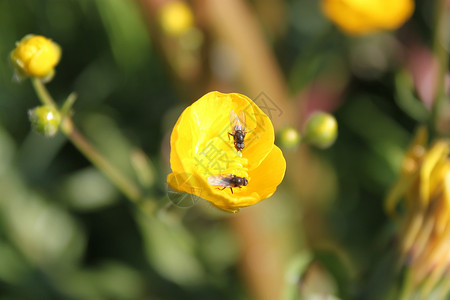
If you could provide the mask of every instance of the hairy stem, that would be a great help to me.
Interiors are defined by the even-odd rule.
[[[44,105],[49,105],[54,107],[57,108],[55,102],[43,83],[42,83],[41,79],[32,76],[31,81],[33,86],[39,98]]]
[[[127,177],[104,157],[75,127],[71,118],[70,118],[65,111],[61,125],[61,130],[79,151],[110,179],[124,195],[132,201],[135,202],[142,200],[143,196],[139,187]],[[58,109],[54,101],[42,81],[37,78],[32,78],[32,84],[39,98],[44,105],[50,105]]]
[[[68,138],[79,150],[83,154],[99,169],[122,191],[124,195],[134,202],[139,201],[142,197],[140,190],[136,185],[127,178],[116,168],[89,143],[89,142],[74,126],[71,118],[67,117],[63,120],[61,127],[62,131]]]

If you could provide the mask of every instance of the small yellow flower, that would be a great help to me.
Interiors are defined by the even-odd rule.
[[[31,34],[26,36],[19,42],[17,42],[16,47],[10,54],[10,58],[14,66],[21,76],[26,76],[45,77],[49,76],[54,72],[54,68],[59,62],[61,55],[61,50],[59,46],[46,37]]]
[[[170,1],[162,7],[160,11],[159,18],[160,24],[164,32],[169,35],[176,36],[180,35],[184,33],[189,29],[193,28],[194,19],[192,11],[190,7],[183,1],[178,0]]]
[[[327,17],[336,24],[344,31],[349,34],[357,35],[366,34],[378,31],[395,29],[401,26],[405,21],[409,19],[413,12],[414,8],[414,0],[322,0],[322,10]]]
[[[230,212],[237,212],[239,208],[252,205],[271,196],[284,178],[286,163],[281,150],[274,143],[274,131],[272,123],[266,114],[251,100],[247,97],[238,93],[226,94],[211,91],[184,110],[174,127],[171,137],[171,149],[170,160],[172,171],[167,180],[170,187],[178,191],[192,194],[207,200],[217,207]],[[240,115],[244,112],[247,132],[244,139],[244,148],[240,151],[236,150],[233,137],[228,134],[233,132],[229,118],[231,110]],[[212,185],[210,179],[219,176],[236,176],[248,179],[248,184],[230,189]]]

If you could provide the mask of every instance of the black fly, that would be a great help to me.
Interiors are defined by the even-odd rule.
[[[234,138],[234,145],[236,150],[241,152],[245,145],[244,144],[244,139],[247,132],[246,131],[245,113],[242,111],[239,112],[239,116],[232,110],[229,115],[230,123],[232,129],[232,133],[227,133]]]
[[[229,174],[227,175],[213,175],[208,177],[208,183],[213,186],[222,187],[223,187],[222,190],[226,188],[230,188],[230,189],[233,194],[233,189],[231,188],[242,188],[240,187],[245,186],[248,184],[248,180],[244,177],[239,177],[235,175]]]

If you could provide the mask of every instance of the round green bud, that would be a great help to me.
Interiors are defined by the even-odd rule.
[[[300,143],[302,138],[298,130],[291,126],[286,126],[288,127],[285,127],[278,133],[277,138],[281,147],[287,149],[294,149],[299,146]]]
[[[336,119],[330,114],[322,112],[316,112],[309,118],[306,125],[305,134],[305,140],[310,144],[323,149],[327,148],[333,144],[337,138],[338,126]]]
[[[57,132],[61,121],[61,117],[59,111],[54,107],[47,105],[43,106],[40,106],[33,109],[29,110],[29,118],[33,129],[37,132],[46,136],[54,136]]]

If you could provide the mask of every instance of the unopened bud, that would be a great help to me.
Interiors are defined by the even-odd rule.
[[[10,53],[10,58],[15,68],[17,78],[21,78],[29,76],[33,76],[42,78],[51,77],[54,72],[54,68],[59,62],[61,55],[61,50],[59,46],[49,39],[43,36],[29,34],[16,43],[16,48]]]
[[[298,130],[291,126],[290,126],[283,128],[278,134],[279,147],[280,146],[286,149],[295,149],[300,144],[301,140],[301,136]]]
[[[322,112],[315,112],[309,119],[306,125],[305,134],[305,140],[309,143],[317,147],[322,148],[327,148],[332,145],[335,141],[337,137],[338,125],[336,119],[330,114]]]
[[[46,104],[45,106],[40,106],[33,109],[29,111],[29,118],[33,129],[37,132],[44,135],[49,137],[54,136],[57,132],[61,121],[61,117],[59,111],[55,108]]]

